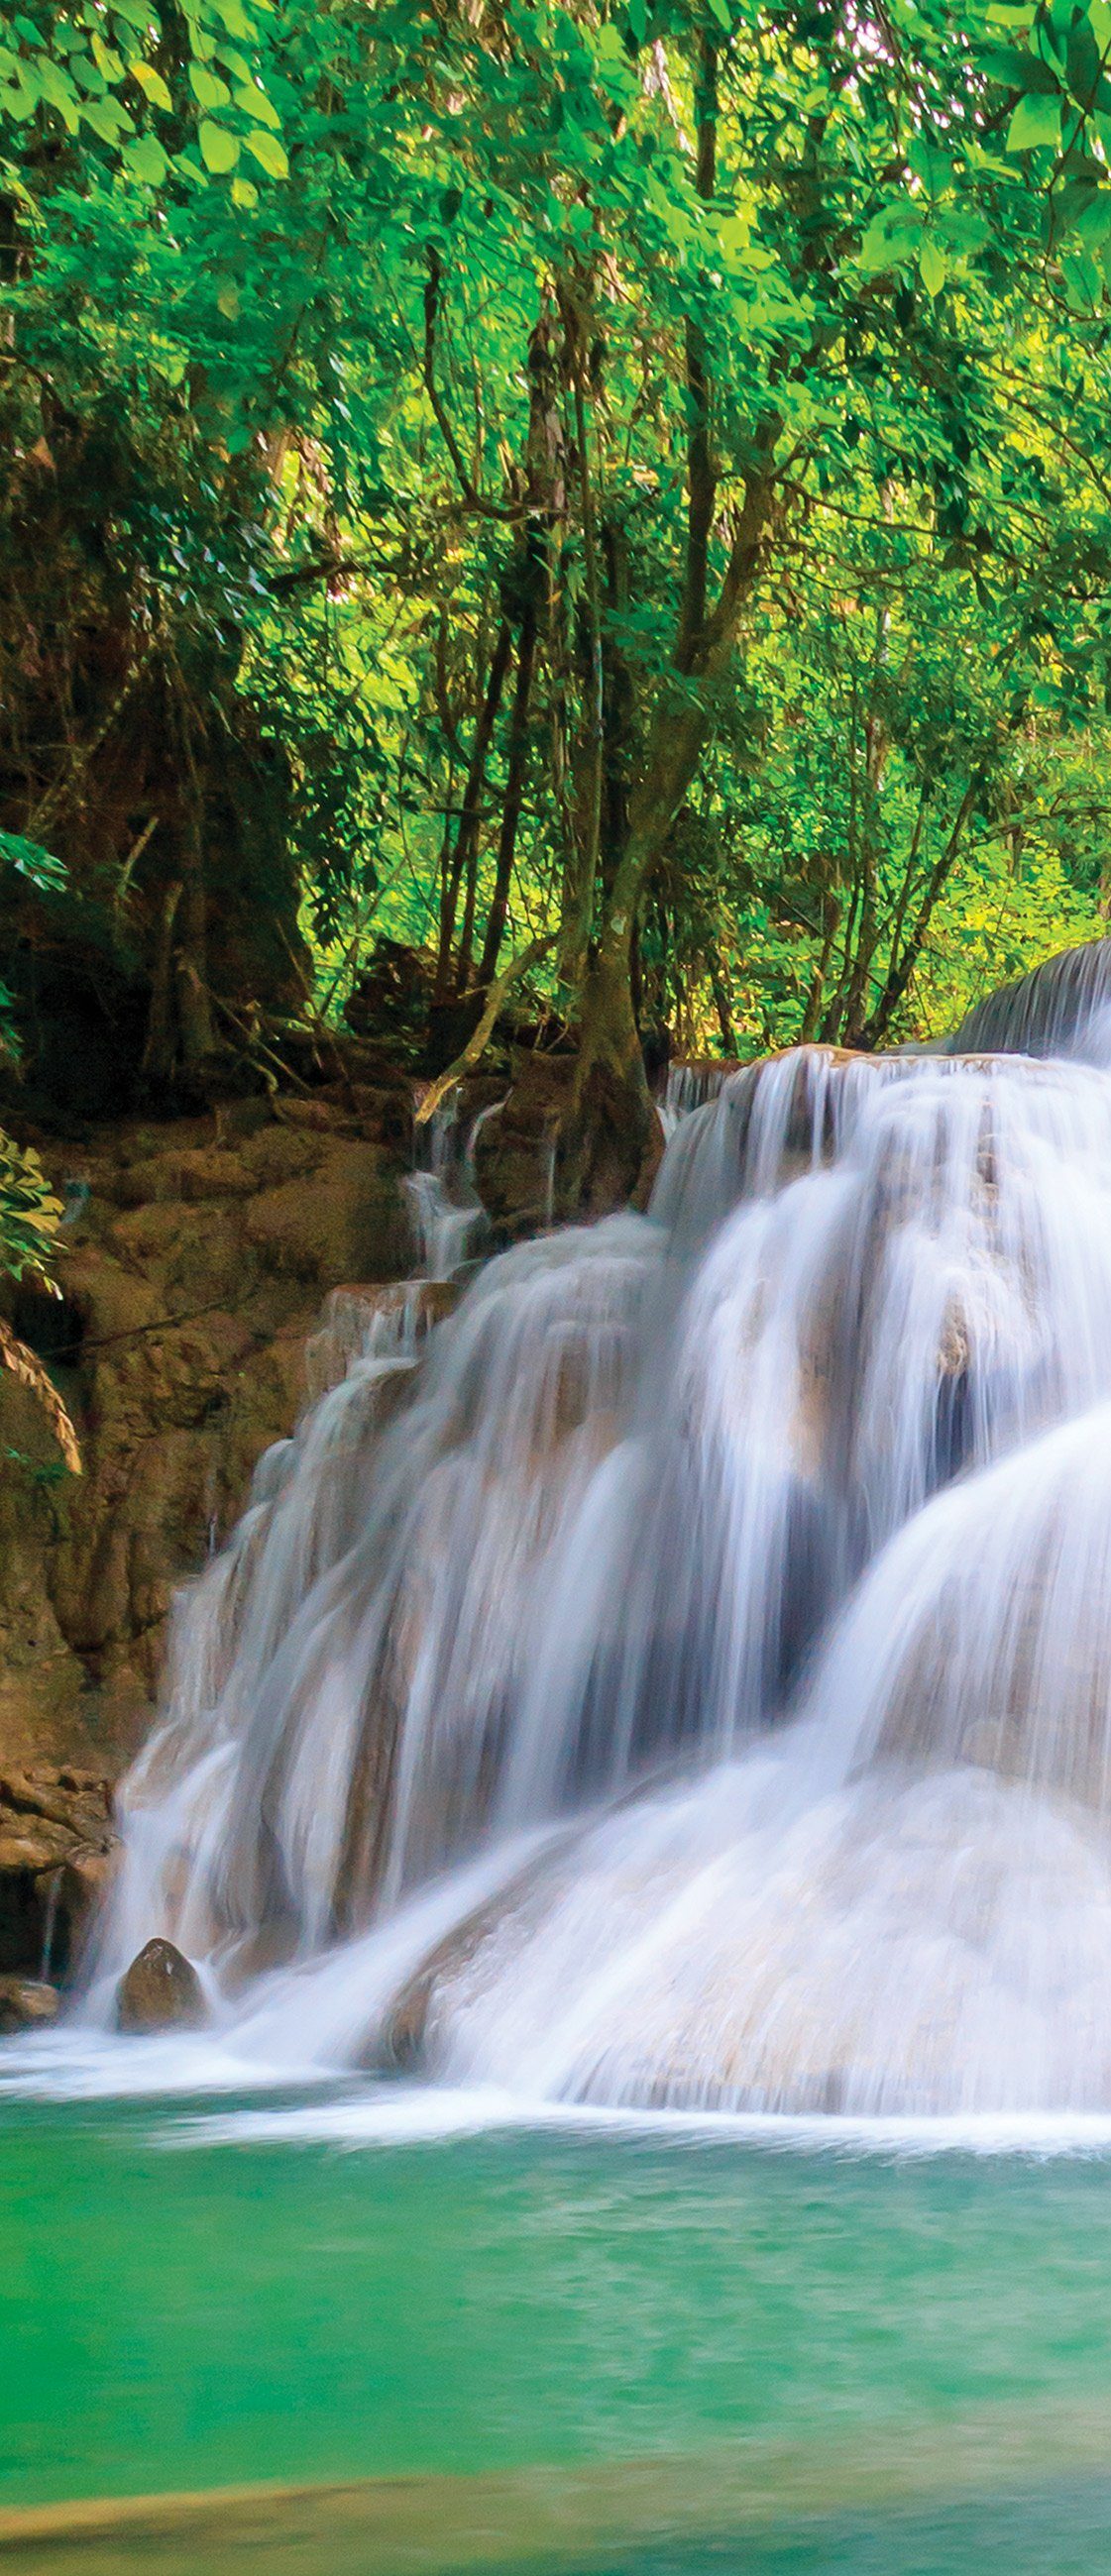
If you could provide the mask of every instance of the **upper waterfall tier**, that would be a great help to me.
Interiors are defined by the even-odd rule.
[[[436,2064],[598,2098],[882,2105],[1111,2098],[1111,2048],[1053,2035],[1068,1956],[1093,1995],[1111,1958],[1111,1787],[1111,1078],[1092,1067],[1006,1058],[860,1059],[809,1048],[732,1077],[672,1138],[651,1211],[548,1237],[492,1261],[427,1346],[368,1347],[264,1471],[238,1534],[181,1608],[166,1716],[128,1786],[125,1866],[101,1940],[95,1993],[158,1930],[206,1964],[218,2008],[248,2027],[261,2002],[250,1980],[286,1961],[268,1994],[295,2054],[330,2045],[305,1964],[326,1951],[345,2047],[366,2047],[380,2028]],[[1032,1888],[1049,1930],[1036,1955],[1015,1933]]]
[[[972,1008],[947,1046],[951,1055],[1007,1050],[1038,1058],[1060,1053],[1106,1064],[1111,1056],[1111,940],[1105,938],[1059,953],[1012,984],[996,990]]]

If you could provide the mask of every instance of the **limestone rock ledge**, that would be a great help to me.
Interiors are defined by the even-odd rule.
[[[17,1289],[3,1309],[50,1367],[78,1429],[85,1473],[68,1477],[33,1400],[9,1377],[0,1377],[0,1773],[37,1780],[49,1770],[111,1782],[128,1762],[149,1724],[173,1593],[233,1526],[261,1451],[291,1431],[306,1398],[305,1349],[326,1294],[344,1281],[395,1281],[413,1266],[403,1175],[409,1164],[411,1127],[407,1086],[386,1081],[377,1092],[337,1085],[339,1096],[238,1100],[192,1118],[89,1130],[79,1142],[29,1136],[73,1212],[59,1266],[62,1302]],[[24,1832],[0,1789],[0,1878],[6,1885],[3,1847]],[[40,1804],[34,1835],[41,1843],[53,1821]],[[34,1971],[25,1946],[6,1966]]]
[[[116,1844],[110,1782],[95,1772],[40,1764],[0,1774],[0,1985],[32,1977],[43,1983],[66,1978],[77,1966],[90,1918],[112,1872]],[[26,2010],[16,2016],[25,2021],[43,2018],[42,2011]],[[9,1994],[7,2005],[11,2027],[19,1999]]]

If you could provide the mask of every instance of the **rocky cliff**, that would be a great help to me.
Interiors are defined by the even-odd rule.
[[[47,1361],[80,1434],[83,1475],[67,1475],[32,1397],[0,1374],[0,1971],[34,1971],[49,1930],[56,1967],[64,1968],[110,1843],[110,1788],[150,1723],[173,1594],[235,1521],[260,1452],[291,1430],[307,1394],[306,1348],[326,1293],[341,1284],[393,1280],[413,1267],[403,1175],[412,1153],[408,1086],[387,1078],[373,1084],[345,1081],[330,1092],[234,1101],[198,1117],[88,1129],[81,1137],[32,1139],[70,1210],[59,1273],[62,1300],[18,1292],[7,1308],[19,1334]]]

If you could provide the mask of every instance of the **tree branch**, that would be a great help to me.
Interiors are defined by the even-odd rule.
[[[429,1121],[442,1100],[481,1056],[493,1030],[506,993],[525,971],[552,947],[558,934],[553,932],[544,937],[532,940],[514,958],[490,988],[482,1017],[462,1051],[445,1073],[429,1086],[415,1113],[415,1123],[422,1126]]]

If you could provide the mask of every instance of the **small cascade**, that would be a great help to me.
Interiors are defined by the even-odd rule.
[[[737,1068],[729,1063],[706,1059],[694,1061],[672,1059],[667,1065],[664,1083],[657,1105],[665,1135],[669,1140],[683,1119],[718,1096],[725,1081]]]
[[[422,1273],[431,1281],[446,1282],[462,1270],[478,1249],[487,1222],[474,1179],[474,1146],[484,1120],[491,1113],[488,1107],[463,1126],[451,1101],[436,1108],[426,1128],[417,1131],[428,1159],[407,1176],[405,1185],[411,1201]]]
[[[125,1862],[102,1932],[87,2010],[107,2016],[117,1974],[155,1931],[201,1962],[228,2043],[306,2062],[414,2062],[432,2076],[575,2100],[871,2112],[1111,2106],[1111,1075],[1080,1061],[949,1055],[871,1059],[810,1047],[731,1074],[677,1126],[648,1216],[622,1215],[520,1246],[488,1264],[430,1338],[399,1291],[391,1320],[326,1316],[315,1409],[263,1466],[241,1526],[180,1607],[165,1716],[126,1788]]]
[[[947,1052],[960,1055],[1004,1051],[1041,1059],[1054,1054],[1077,1055],[1106,1064],[1111,1058],[1111,939],[1100,939],[1059,954],[1014,983],[992,993],[970,1011],[954,1036],[947,1043]]]

